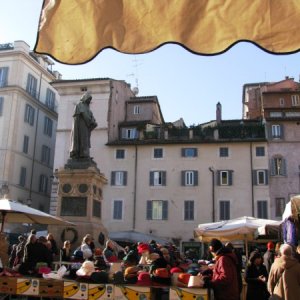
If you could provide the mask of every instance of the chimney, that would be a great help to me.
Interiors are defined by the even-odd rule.
[[[217,123],[221,123],[222,119],[222,106],[219,101],[216,106],[216,119]]]

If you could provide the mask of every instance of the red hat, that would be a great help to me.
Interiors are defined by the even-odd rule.
[[[164,278],[169,278],[170,276],[170,274],[167,268],[157,268],[158,269],[155,269],[153,274],[155,274],[153,275],[159,277]]]
[[[150,286],[152,285],[151,276],[150,278],[150,273],[148,272],[140,272],[138,275],[138,279],[136,284],[138,285],[145,286]]]
[[[267,249],[269,250],[274,249],[274,246],[275,248],[273,241],[272,243],[271,241],[267,243]]]
[[[142,243],[138,245],[137,250],[138,248],[138,253],[141,254],[146,251],[150,251],[150,248],[148,244]]]
[[[191,276],[191,274],[185,273],[180,273],[178,276],[177,280],[179,280],[177,281],[186,285],[188,284],[190,276]]]
[[[171,274],[178,273],[182,273],[183,271],[181,268],[177,267],[173,267],[170,271]]]

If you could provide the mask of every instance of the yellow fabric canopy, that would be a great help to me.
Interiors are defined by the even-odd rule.
[[[235,43],[239,41],[251,41],[267,51],[274,53],[289,53],[298,51],[300,47],[300,0],[294,0],[71,0],[45,0],[42,9],[35,51],[42,54],[48,54],[58,61],[69,64],[79,64],[89,61],[102,50],[109,47],[124,53],[146,53],[166,43],[178,43],[195,53],[209,55],[222,53]]]

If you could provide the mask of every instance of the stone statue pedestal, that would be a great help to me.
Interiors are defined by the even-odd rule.
[[[61,247],[64,240],[71,240],[73,249],[80,245],[83,237],[87,234],[91,234],[94,239],[96,247],[104,247],[99,242],[99,234],[107,238],[107,230],[103,225],[101,220],[102,200],[102,195],[103,185],[107,183],[107,179],[99,170],[95,162],[90,158],[82,160],[69,159],[67,163],[63,168],[56,170],[55,175],[58,184],[56,187],[57,198],[55,215],[76,224],[76,226],[48,226],[48,231],[53,233],[59,247]],[[53,215],[53,207],[52,212]]]

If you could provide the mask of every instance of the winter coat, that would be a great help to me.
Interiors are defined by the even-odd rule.
[[[262,263],[259,267],[255,266],[257,265],[251,264],[246,268],[245,273],[245,280],[247,283],[247,290],[246,299],[249,300],[266,300],[269,298],[269,294],[267,290],[267,282],[264,282],[257,278],[262,275],[266,278],[268,278],[268,274],[266,268]]]
[[[269,276],[268,285],[268,289],[270,293],[275,295],[281,300],[298,300],[300,296],[300,264],[296,259],[292,257],[288,257],[283,255],[275,260],[271,268]]]
[[[238,262],[235,254],[223,247],[217,254],[215,266],[214,266],[212,278],[209,284],[209,286],[213,288],[214,292],[215,300],[238,300],[240,297],[238,282],[238,277],[237,266]]]
[[[267,250],[264,254],[263,256],[264,264],[266,267],[268,274],[270,271],[270,270],[275,258],[275,252],[272,250]]]

